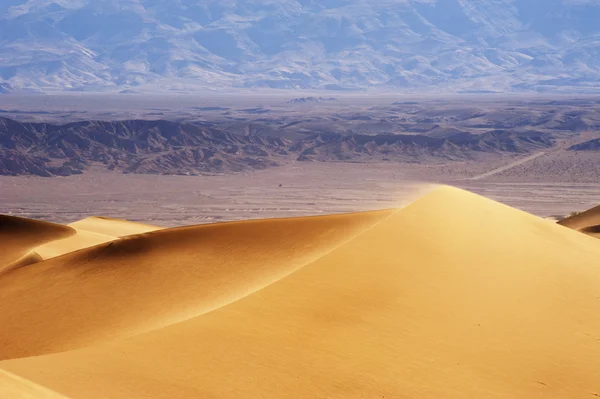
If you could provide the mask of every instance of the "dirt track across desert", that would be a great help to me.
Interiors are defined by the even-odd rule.
[[[476,181],[477,180],[481,180],[511,169],[517,166],[522,165],[535,159],[546,154],[543,152],[539,152],[529,156],[507,164],[503,166],[496,168],[490,171],[470,178],[470,180]]]

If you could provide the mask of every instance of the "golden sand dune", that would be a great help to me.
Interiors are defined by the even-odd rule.
[[[389,215],[392,211],[379,211],[353,215],[338,215],[316,218],[265,220],[168,229],[122,239],[18,269],[0,278],[0,325],[10,325],[10,329],[0,329],[0,359],[29,356],[73,349],[107,340],[129,336],[194,317],[245,296],[286,275],[321,256]]]
[[[77,229],[99,234],[116,237],[121,237],[138,234],[145,233],[162,229],[162,227],[141,223],[105,217],[95,216],[97,217],[91,217],[69,224],[69,226]]]
[[[51,391],[30,381],[14,375],[0,369],[0,398],[15,399],[67,399],[64,396]]]
[[[600,239],[600,206],[597,206],[586,211],[571,217],[566,218],[559,222],[559,224],[595,237]]]
[[[15,217],[0,215],[0,270],[2,270],[5,266],[14,262],[18,262],[21,258],[25,257],[29,258],[35,256],[29,252],[35,247],[47,242],[67,237],[75,234],[75,230],[67,226]]]
[[[76,234],[63,239],[50,242],[34,249],[35,252],[43,259],[48,259],[72,252],[82,249],[113,241],[119,238],[148,232],[160,230],[161,227],[138,223],[128,221],[103,217],[91,217],[67,225],[75,230]]]
[[[115,242],[112,246],[53,259],[0,276],[0,325],[12,326],[1,330],[0,347],[5,358],[62,350],[66,352],[0,362],[0,369],[69,397],[80,398],[362,398],[512,398],[593,398],[600,395],[600,294],[599,241],[556,224],[457,189],[442,187],[402,210],[378,213],[228,224],[161,231],[135,239]],[[25,292],[39,292],[39,297],[22,301]],[[227,299],[214,297],[216,292],[229,292]],[[161,258],[154,264],[145,258]],[[173,309],[187,310],[175,316]]]
[[[66,238],[49,242],[34,248],[34,251],[43,259],[48,259],[76,251],[82,249],[91,247],[116,240],[118,237],[95,233],[75,228],[75,234]]]

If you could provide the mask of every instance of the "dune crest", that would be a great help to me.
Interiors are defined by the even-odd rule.
[[[558,222],[559,224],[592,236],[596,238],[600,238],[600,205],[570,217],[569,217]]]
[[[5,358],[59,349],[65,352],[0,362],[0,368],[72,398],[186,397],[258,398],[445,398],[586,398],[600,395],[598,372],[600,365],[600,268],[596,265],[600,250],[597,241],[557,224],[458,189],[443,186],[401,210],[360,214],[238,223],[158,231],[94,249],[46,261],[0,277],[0,295],[10,292],[0,303],[0,323],[14,325],[0,340]],[[246,290],[245,294],[181,321],[170,314],[150,329],[135,327],[127,337],[119,337],[116,323],[96,342],[82,330],[64,339],[80,322],[93,331],[111,324],[104,314],[121,311],[121,328],[141,311],[144,319],[178,305],[172,299],[207,295],[211,291]],[[40,299],[18,302],[24,296],[10,288],[23,285],[40,292]],[[73,315],[93,311],[103,320],[101,324]],[[262,289],[247,289],[249,277],[262,281]],[[21,324],[11,308],[32,314]],[[77,299],[73,306],[61,309],[60,327],[52,327],[60,308]],[[160,270],[187,272],[178,281]],[[297,266],[280,273],[283,258]],[[122,288],[110,289],[125,278],[131,297]],[[201,275],[189,271],[192,264],[203,266]],[[160,257],[160,268],[143,257]],[[187,256],[197,260],[177,268]],[[46,332],[36,337],[33,326]],[[106,302],[113,297],[119,308]],[[313,247],[324,239],[328,245]]]
[[[241,298],[275,281],[323,255],[393,213],[389,210],[350,215],[264,220],[166,229],[118,239],[114,241],[47,260],[27,268],[16,269],[0,278],[0,324],[11,325],[10,329],[0,330],[0,359],[37,355],[73,349],[100,342],[134,335],[199,315]],[[28,318],[21,317],[26,311]]]
[[[45,243],[75,235],[75,230],[67,226],[35,220],[28,219],[5,215],[0,215],[0,271],[6,266],[18,260],[26,255],[34,248]]]
[[[21,399],[67,399],[66,397],[55,392],[49,390],[32,382],[15,375],[2,370],[0,370],[0,398]]]
[[[121,237],[145,233],[162,229],[162,227],[147,224],[100,216],[93,216],[69,224],[69,226],[84,231],[116,237]]]
[[[120,238],[159,230],[163,228],[157,226],[104,217],[100,217],[96,216],[87,218],[67,225],[75,230],[75,234],[62,239],[49,242],[35,248],[35,252],[43,259],[49,259],[73,252],[83,249],[114,241]]]

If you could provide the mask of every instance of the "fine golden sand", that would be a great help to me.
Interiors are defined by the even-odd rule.
[[[46,224],[25,220],[11,221],[0,232],[11,239],[0,244],[12,254],[0,260],[11,267],[0,271],[0,397],[31,398],[337,398],[344,399],[389,398],[457,399],[470,398],[592,398],[600,396],[600,242],[577,231],[452,187],[439,187],[405,208],[353,214],[229,223],[159,230],[107,219],[89,219],[64,227]],[[14,262],[47,241],[69,240],[84,231],[113,238],[96,246],[64,245],[47,259],[14,267]]]

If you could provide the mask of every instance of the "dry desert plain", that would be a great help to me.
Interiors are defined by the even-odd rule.
[[[449,176],[445,166],[409,164],[313,163],[298,162],[259,171],[209,176],[174,176],[119,174],[100,170],[74,176],[45,178],[26,176],[0,176],[0,213],[58,223],[69,223],[91,216],[105,216],[167,227],[262,218],[304,216],[386,209],[407,205],[438,183],[456,186],[542,217],[566,215],[573,211],[582,211],[598,204],[600,196],[600,183],[578,183],[563,179],[552,180],[529,176],[500,179],[496,176],[477,177],[515,162],[506,160],[497,167],[475,163],[463,166],[469,173],[460,170],[460,166],[453,166],[457,176]]]

